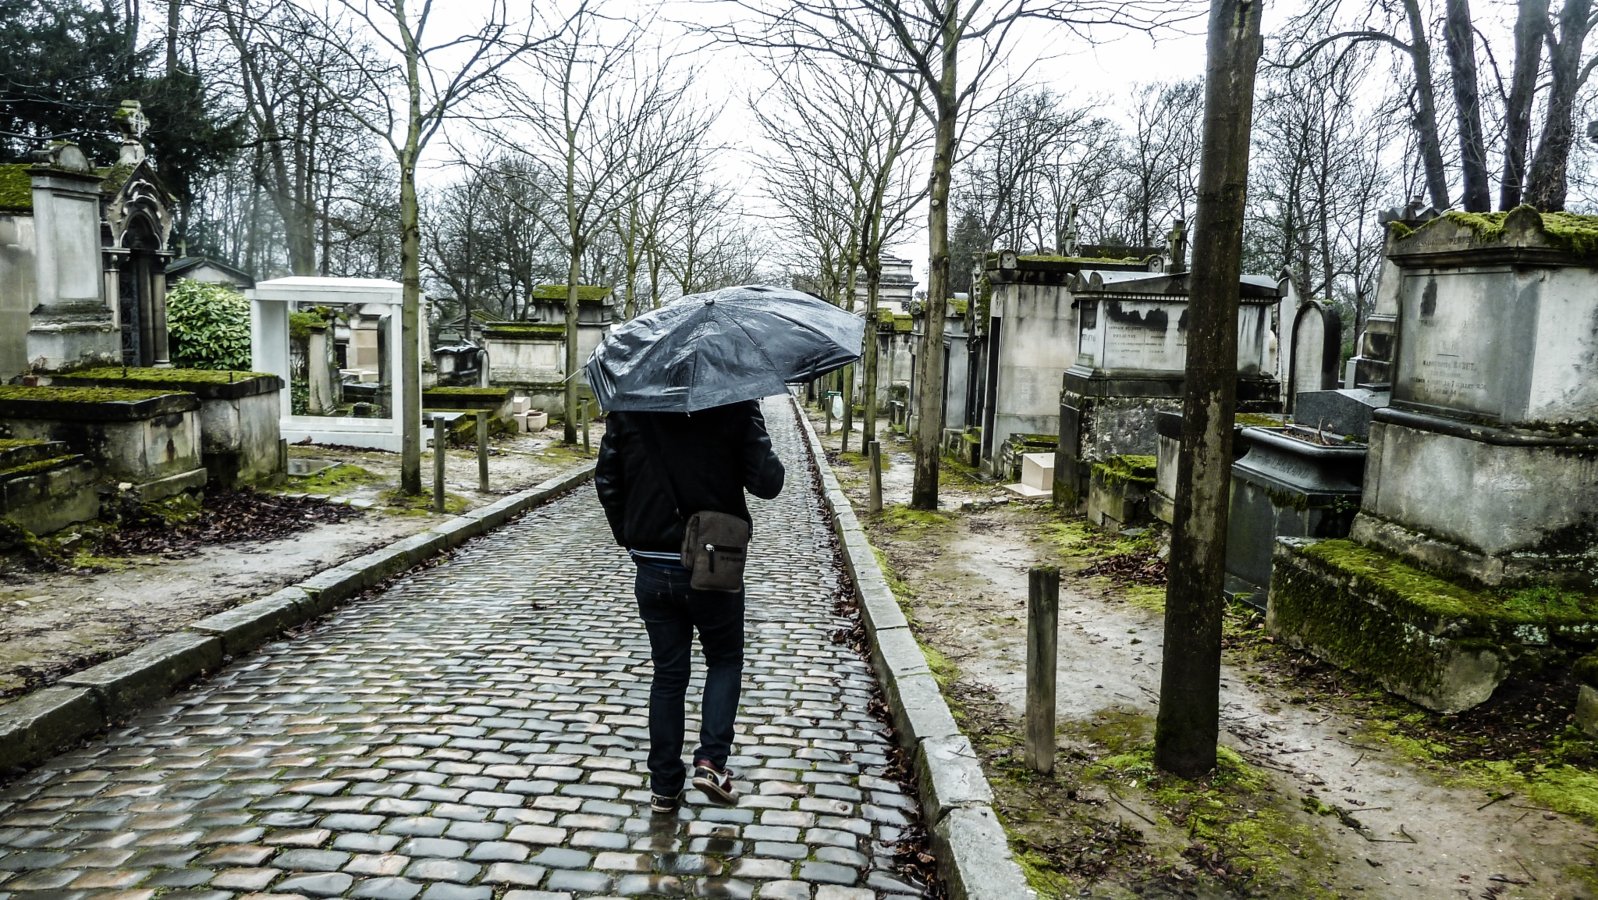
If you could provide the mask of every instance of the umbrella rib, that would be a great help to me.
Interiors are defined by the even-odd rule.
[[[728,316],[728,320],[742,332],[765,361],[769,369],[780,379],[787,378],[786,374],[779,371],[777,366],[757,340],[748,331],[740,321]]]

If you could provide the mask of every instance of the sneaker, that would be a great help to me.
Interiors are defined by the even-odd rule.
[[[650,809],[655,813],[669,813],[675,811],[680,804],[682,797],[682,791],[674,795],[651,794]]]
[[[733,783],[734,774],[731,769],[719,768],[707,760],[701,759],[695,761],[692,783],[712,798],[727,803],[735,803],[738,795]]]

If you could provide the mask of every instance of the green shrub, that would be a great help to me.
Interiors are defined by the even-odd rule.
[[[186,368],[230,370],[248,370],[251,363],[251,334],[249,302],[238,292],[224,285],[183,280],[169,290],[167,297],[167,317],[173,365]]]

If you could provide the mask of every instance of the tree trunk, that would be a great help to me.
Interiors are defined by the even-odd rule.
[[[1542,134],[1531,165],[1526,190],[1526,202],[1542,211],[1563,211],[1566,199],[1568,157],[1573,134],[1573,113],[1575,97],[1582,80],[1581,66],[1584,41],[1591,24],[1590,15],[1593,0],[1567,0],[1559,16],[1559,40],[1550,50],[1551,83]]]
[[[1458,124],[1463,191],[1462,202],[1467,212],[1484,212],[1492,209],[1476,71],[1474,34],[1468,0],[1447,0],[1445,37],[1447,52],[1452,73],[1452,84]]]
[[[933,162],[929,200],[929,281],[924,338],[915,368],[915,381],[919,394],[914,398],[918,419],[914,443],[915,462],[910,507],[921,510],[937,510],[938,503],[942,421],[943,367],[942,341],[949,280],[948,209],[958,113],[957,80],[958,27],[952,2],[946,11],[942,41],[942,69],[938,89]]]
[[[1430,45],[1427,36],[1427,27],[1418,0],[1403,0],[1410,31],[1410,54],[1416,79],[1417,113],[1414,125],[1422,155],[1426,185],[1432,205],[1441,211],[1450,205],[1446,171],[1441,149],[1441,142],[1437,119]]]
[[[1526,155],[1528,150],[1532,110],[1544,36],[1548,23],[1549,0],[1520,0],[1515,32],[1515,48],[1510,91],[1505,112],[1504,165],[1500,197],[1500,209],[1507,211],[1520,204],[1525,180]]]
[[[578,380],[576,376],[578,352],[578,285],[580,277],[580,262],[583,248],[580,241],[574,239],[568,262],[567,291],[565,310],[566,331],[565,336],[564,428],[563,437],[566,443],[575,444],[578,440]]]
[[[420,261],[419,214],[416,190],[416,167],[420,152],[421,117],[420,52],[405,16],[404,2],[395,2],[395,19],[403,36],[407,82],[407,127],[405,143],[399,156],[402,293],[400,369],[395,375],[401,386],[402,443],[400,488],[403,494],[421,495],[421,403],[419,346]]]
[[[848,452],[853,425],[853,392],[855,381],[855,367],[849,364],[840,371],[840,389],[843,401],[843,413],[841,419],[842,432],[840,448],[842,452]],[[855,307],[855,289],[859,271],[860,253],[852,250],[849,257],[842,307],[852,313]],[[863,443],[859,449],[863,453],[866,448]],[[861,226],[861,232],[865,234],[865,229]]]
[[[864,372],[863,399],[864,412],[861,445],[863,449],[876,439],[877,395],[879,381],[878,364],[878,344],[876,324],[881,272],[880,255],[875,255],[867,258],[866,266],[867,278],[867,296],[865,314],[865,332],[862,362]]]
[[[165,48],[165,72],[168,77],[175,75],[178,71],[178,44],[181,22],[181,8],[182,0],[168,0],[168,9]]]
[[[1161,690],[1155,737],[1155,764],[1165,770],[1189,779],[1214,769],[1218,731],[1223,574],[1236,387],[1237,319],[1244,211],[1255,74],[1263,46],[1260,34],[1261,0],[1213,0],[1209,20],[1204,134],[1195,233],[1204,248],[1195,253],[1190,279],[1189,326],[1181,449],[1167,593]]]

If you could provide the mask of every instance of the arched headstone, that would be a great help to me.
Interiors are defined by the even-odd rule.
[[[1299,392],[1327,390],[1337,387],[1337,369],[1341,346],[1341,324],[1338,312],[1317,301],[1303,301],[1294,315],[1291,331],[1290,379],[1286,398],[1289,411],[1295,406],[1296,396]]]

